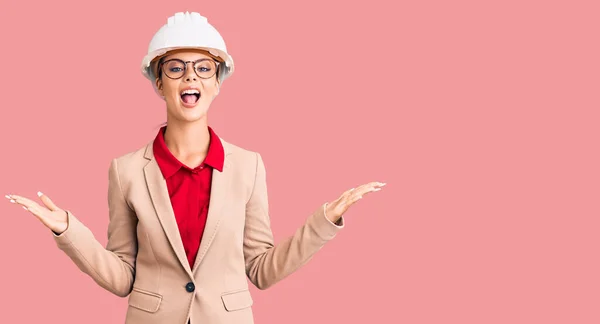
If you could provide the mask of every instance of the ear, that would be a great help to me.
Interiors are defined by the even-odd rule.
[[[157,89],[159,94],[163,97],[164,97],[163,88],[163,84],[161,79],[160,78],[156,78],[155,83]]]

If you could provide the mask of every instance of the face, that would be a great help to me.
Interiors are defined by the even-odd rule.
[[[163,58],[159,63],[160,74],[156,81],[156,84],[159,94],[163,96],[167,105],[167,113],[169,118],[184,121],[191,122],[204,118],[208,110],[211,103],[218,93],[220,85],[217,78],[217,64],[214,58],[204,52],[191,50],[173,52]]]

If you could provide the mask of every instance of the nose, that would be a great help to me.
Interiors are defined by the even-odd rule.
[[[197,76],[194,70],[194,65],[192,64],[190,64],[186,70],[185,73],[184,77],[185,81],[197,81]]]

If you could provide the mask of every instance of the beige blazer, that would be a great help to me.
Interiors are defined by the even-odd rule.
[[[99,244],[90,230],[68,210],[68,229],[59,235],[54,235],[57,246],[69,256],[81,271],[87,274],[100,286],[116,295],[129,298],[125,324],[184,324],[191,320],[191,324],[250,324],[254,323],[252,310],[253,300],[248,288],[248,280],[260,289],[266,289],[289,275],[302,266],[344,227],[343,218],[335,225],[324,216],[325,204],[319,207],[293,235],[274,246],[270,224],[265,167],[260,154],[243,149],[221,139],[225,152],[224,172],[213,171],[212,190],[206,227],[194,266],[190,269],[172,210],[165,180],[154,158],[151,142],[138,150],[113,159],[110,164],[108,194],[109,212],[108,241],[106,248]]]

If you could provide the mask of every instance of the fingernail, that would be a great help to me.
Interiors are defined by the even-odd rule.
[[[12,203],[16,203],[16,201],[12,199],[9,201]]]
[[[6,198],[8,199],[12,199],[9,195],[5,195]]]
[[[28,207],[22,206],[24,210],[29,210],[26,208]]]
[[[377,188],[372,191],[380,191],[381,189],[382,188]]]
[[[40,197],[44,194],[40,191],[37,192],[38,197]]]

